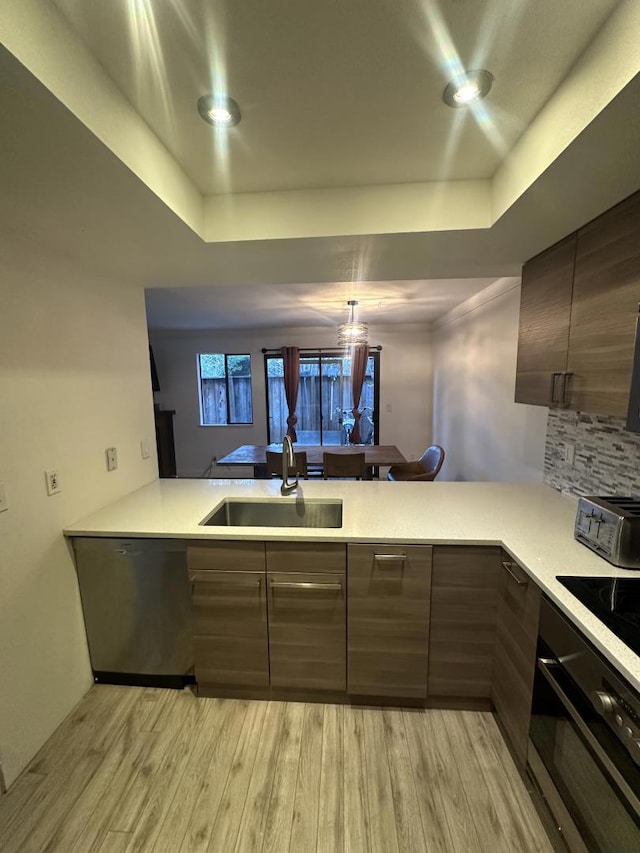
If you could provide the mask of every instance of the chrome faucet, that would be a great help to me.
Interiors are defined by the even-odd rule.
[[[283,438],[282,463],[282,480],[281,493],[284,497],[298,488],[298,477],[291,484],[288,480],[290,467],[295,469],[296,463],[292,442],[290,437],[287,433]]]

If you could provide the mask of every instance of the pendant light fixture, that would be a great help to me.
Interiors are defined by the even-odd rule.
[[[368,324],[356,321],[355,314],[355,308],[359,303],[355,300],[349,300],[347,304],[351,307],[350,321],[338,325],[338,342],[340,346],[345,347],[356,345],[366,345],[368,342]]]

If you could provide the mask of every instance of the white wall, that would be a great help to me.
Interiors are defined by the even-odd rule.
[[[433,341],[434,365],[434,441],[445,448],[446,456],[439,480],[540,482],[543,476],[547,409],[514,403],[520,292],[519,279],[502,279],[450,312],[435,326]]]
[[[74,564],[61,531],[65,525],[157,477],[152,403],[143,293],[78,268],[42,248],[5,234],[0,242],[0,481],[5,481],[10,507],[0,517],[0,764],[9,785],[92,684]],[[51,497],[46,496],[44,470],[53,468],[59,472],[63,492]],[[106,472],[104,451],[107,446],[117,446],[120,467],[114,472]],[[144,437],[151,442],[152,458],[142,460],[139,441]]]
[[[264,444],[267,440],[263,348],[289,346],[335,348],[335,328],[284,329],[256,329],[237,331],[184,332],[176,331],[150,332],[162,392],[155,394],[156,402],[177,412],[174,419],[178,475],[188,477],[200,477],[214,455],[220,457],[242,444]],[[380,368],[380,444],[396,444],[408,458],[418,458],[431,440],[432,408],[432,371],[430,334],[424,326],[379,326],[370,328],[369,340],[372,345],[382,345]],[[254,422],[252,426],[199,426],[199,411],[195,356],[200,352],[250,353],[251,358]],[[242,476],[251,474],[250,470],[217,468],[216,476]]]

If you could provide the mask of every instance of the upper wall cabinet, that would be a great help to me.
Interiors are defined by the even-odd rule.
[[[626,416],[628,403],[634,344],[635,321],[640,297],[640,193],[636,193],[575,233],[525,264],[523,272],[515,401],[524,403],[562,407],[595,413]]]
[[[627,415],[635,335],[635,325],[640,297],[640,192],[598,218],[578,232],[568,363],[569,404],[572,409],[621,416]]]
[[[526,263],[522,273],[522,282],[515,401],[537,405],[562,405],[566,382],[564,377],[567,367],[572,292],[576,249],[576,235],[574,234]]]

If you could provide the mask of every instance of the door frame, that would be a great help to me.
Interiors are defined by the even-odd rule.
[[[373,391],[374,403],[373,410],[374,444],[379,444],[380,371],[380,358],[381,346],[369,348],[369,357],[373,358],[374,366],[374,386]],[[283,358],[279,349],[263,349],[266,411],[267,442],[269,442],[271,432],[270,427],[270,413],[268,363],[268,358]],[[322,378],[321,361],[323,357],[331,359],[351,357],[342,349],[309,348],[300,350],[301,357],[308,358],[318,357],[319,363],[319,378]],[[322,413],[322,382],[320,382],[320,409]],[[320,427],[320,444],[322,447],[322,424],[321,420]]]

